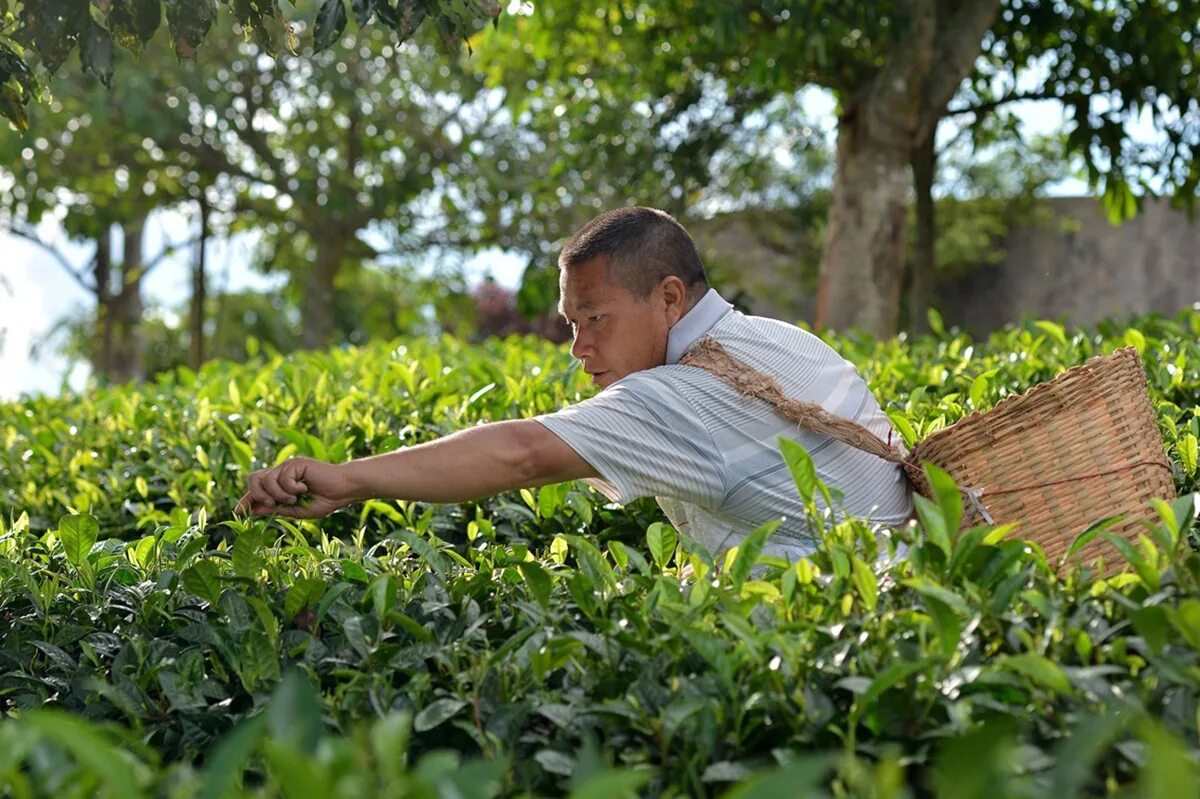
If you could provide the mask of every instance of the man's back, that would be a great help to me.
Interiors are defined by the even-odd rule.
[[[799,429],[763,401],[742,396],[720,379],[701,369],[677,364],[684,351],[706,334],[721,343],[732,356],[776,379],[789,397],[818,403],[831,413],[855,421],[885,440],[893,435],[890,423],[855,368],[816,336],[785,322],[740,314],[712,290],[671,331],[666,365],[633,373],[591,399],[537,420],[566,441],[603,477],[587,481],[614,501],[627,502],[642,496],[655,496],[674,525],[715,554],[738,543],[749,531],[771,519],[785,518],[768,549],[794,559],[812,550],[812,538],[805,525],[796,488],[779,451],[778,439],[785,436],[800,443],[812,456],[820,478],[842,493],[846,512],[882,523],[900,523],[912,513],[912,502],[900,467],[821,435]]]

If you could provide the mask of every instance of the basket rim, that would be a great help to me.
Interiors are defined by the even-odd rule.
[[[972,432],[981,425],[993,422],[995,415],[1002,412],[1010,413],[1047,392],[1054,386],[1071,376],[1094,369],[1104,361],[1118,362],[1123,359],[1131,358],[1137,363],[1141,386],[1144,392],[1148,384],[1144,365],[1136,348],[1131,346],[1123,346],[1110,353],[1094,355],[1082,363],[1071,366],[1049,380],[1035,384],[1021,393],[1004,398],[991,408],[975,411],[942,429],[930,434],[914,445],[910,454],[919,457],[919,452],[933,441],[951,435],[962,435],[966,432]]]

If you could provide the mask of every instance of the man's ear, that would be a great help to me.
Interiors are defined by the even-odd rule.
[[[661,280],[659,285],[660,293],[667,316],[668,324],[673,325],[687,313],[687,292],[682,280],[678,276],[669,275]]]

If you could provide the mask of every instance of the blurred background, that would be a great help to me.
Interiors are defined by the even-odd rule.
[[[244,359],[265,346],[280,351],[354,345],[372,338],[449,333],[470,339],[527,332],[562,341],[569,333],[555,316],[557,251],[576,228],[604,208],[636,203],[669,210],[692,232],[716,287],[743,310],[822,328],[859,329],[882,336],[925,332],[930,310],[979,336],[1027,316],[1084,324],[1200,303],[1200,228],[1193,218],[1200,168],[1200,2],[1116,0],[1084,3],[971,0],[956,2],[521,2],[370,0],[301,2],[257,23],[227,4],[116,0],[43,0],[0,4],[0,109],[14,122],[0,133],[0,398],[140,379],[214,358]],[[33,64],[43,83],[37,95],[13,100],[23,90],[8,52]]]

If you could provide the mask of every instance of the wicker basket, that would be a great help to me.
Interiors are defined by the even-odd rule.
[[[1172,471],[1148,396],[1145,374],[1136,349],[1128,347],[1090,360],[1022,394],[1003,400],[989,411],[975,413],[924,439],[906,457],[858,424],[831,415],[818,405],[787,399],[776,381],[733,358],[715,341],[705,337],[680,362],[708,370],[744,394],[766,400],[791,421],[902,465],[915,489],[927,496],[931,495],[920,464],[932,462],[947,472],[965,493],[963,528],[986,523],[1019,523],[1019,535],[1040,545],[1052,563],[1065,554],[1076,537],[1096,521],[1118,514],[1126,516],[1109,531],[1134,541],[1143,529],[1140,520],[1151,518],[1150,498],[1175,498]],[[1083,548],[1078,556],[1089,561],[1103,555],[1114,566],[1123,562],[1110,544],[1098,538]]]
[[[1154,516],[1148,505],[1150,498],[1175,498],[1172,470],[1147,392],[1145,373],[1136,349],[1128,346],[1105,356],[1098,356],[1018,396],[1007,398],[988,411],[975,413],[918,443],[903,466],[917,490],[926,495],[930,492],[918,463],[931,462],[944,469],[963,489],[979,491],[980,503],[965,503],[963,525],[1019,522],[1022,536],[1038,543],[1052,562],[1067,552],[1075,538],[1094,522],[1119,513],[1126,517],[1109,531],[1133,541],[1143,529],[1139,521]],[[1111,561],[1116,550],[1099,538],[1079,552],[1084,561],[1103,555]]]

